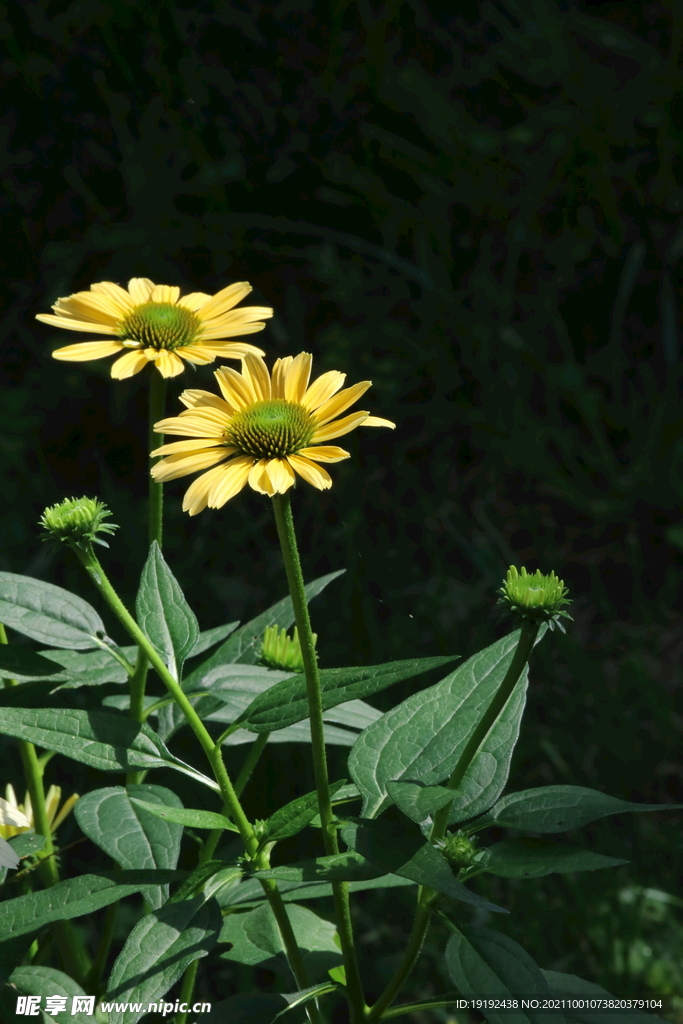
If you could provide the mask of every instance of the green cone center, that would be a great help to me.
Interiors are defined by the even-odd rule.
[[[226,432],[226,441],[244,453],[257,458],[280,458],[297,452],[309,444],[315,429],[315,424],[310,414],[299,404],[280,399],[259,401],[247,409],[234,415]]]
[[[188,345],[196,339],[202,323],[195,313],[181,306],[167,302],[148,302],[136,306],[124,319],[119,330],[119,335],[122,339],[139,342],[145,348],[174,350]]]

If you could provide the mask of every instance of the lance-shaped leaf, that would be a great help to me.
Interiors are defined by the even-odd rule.
[[[350,850],[342,853],[270,868],[253,872],[251,878],[270,878],[283,882],[305,883],[309,884],[327,881],[341,882],[362,881],[381,877],[386,872],[356,852]]]
[[[445,957],[448,974],[463,996],[499,999],[507,999],[523,996],[541,1001],[550,999],[551,992],[542,971],[528,953],[516,942],[502,933],[482,928],[457,928],[451,923],[453,933],[447,945]],[[481,1012],[491,1024],[548,1024],[564,1024],[563,1014],[552,1009],[520,1009],[514,1013],[502,1012],[482,1006]]]
[[[420,782],[406,781],[387,782],[387,793],[400,810],[418,824],[424,821],[436,811],[454,799],[457,792],[444,786],[427,786]]]
[[[440,656],[421,659],[410,659],[373,666],[326,669],[320,671],[322,710],[326,711],[339,705],[374,694],[396,683],[419,675],[453,661],[456,656]],[[255,699],[237,721],[245,728],[254,732],[269,732],[284,728],[308,717],[308,703],[305,677],[299,674],[277,684]]]
[[[133,803],[158,818],[182,826],[211,830],[222,829],[238,832],[237,827],[227,818],[223,815],[218,813],[199,809],[188,809],[178,806],[166,806],[150,804],[147,800],[133,796]],[[134,787],[128,787],[129,791]]]
[[[61,648],[86,649],[98,646],[97,634],[105,635],[105,627],[98,613],[88,602],[64,589],[34,578],[7,572],[0,572],[0,621],[26,636],[45,644]]]
[[[69,650],[55,651],[40,651],[42,655],[58,662],[62,667],[62,676],[55,678],[55,682],[64,681],[61,685],[57,685],[54,692],[65,689],[101,685],[109,682],[122,683],[128,681],[128,675],[123,665],[116,659],[108,648],[82,653]],[[137,647],[130,646],[118,649],[133,665],[137,656]]]
[[[218,893],[217,897],[220,903],[225,906],[251,907],[263,903],[265,899],[262,887],[256,876],[241,880],[238,885],[227,887],[227,891]],[[288,881],[281,878],[278,881],[278,888],[284,901],[288,902],[329,897],[333,895],[332,884],[327,882]],[[410,880],[397,875],[382,873],[361,858],[358,870],[368,874],[372,870],[376,872],[374,876],[346,882],[350,892],[416,885]],[[355,870],[351,864],[347,871],[350,875]],[[345,868],[339,868],[340,876],[344,874]],[[343,877],[335,878],[335,881],[345,881]],[[296,865],[286,865],[292,867],[296,869]]]
[[[17,897],[0,904],[0,932],[3,942],[34,931],[56,921],[66,920],[92,913],[124,897],[141,891],[152,885],[161,885],[183,880],[187,872],[164,870],[137,870],[121,872],[116,878],[107,874],[88,874],[58,882],[48,889]]]
[[[507,913],[504,909],[493,904],[469,890],[454,878],[452,871],[445,859],[422,835],[419,830],[408,822],[399,825],[383,820],[356,819],[342,827],[341,836],[352,849],[386,871],[405,877],[421,885],[427,886],[454,899],[496,912]]]
[[[586,1000],[607,1000],[619,1002],[617,998],[600,986],[576,976],[548,970],[542,971],[554,997],[572,1001],[579,1006],[563,1007],[563,1015],[567,1024],[661,1024],[662,1017],[655,1017],[642,1011],[619,1006],[615,1009],[602,1008],[590,1009],[585,1006]]]
[[[489,873],[504,877],[531,878],[541,877],[553,873],[567,873],[577,871],[591,870],[626,865],[628,861],[558,844],[541,838],[522,837],[522,838],[503,840],[486,849],[476,861],[478,867],[482,867]]]
[[[163,557],[157,542],[153,541],[142,573],[136,601],[136,611],[138,623],[162,658],[175,679],[180,679],[185,658],[190,654],[199,637],[199,630],[196,617],[187,602],[179,585]]]
[[[448,778],[499,687],[512,660],[519,636],[518,630],[475,655],[440,682],[407,698],[362,733],[349,756],[348,768],[364,797],[363,816],[376,817],[391,801],[386,787],[390,781],[419,781],[431,787]],[[473,759],[455,796],[451,820],[463,820],[489,808],[503,789],[508,776],[511,757],[519,732],[527,685],[526,667],[502,712]]]
[[[218,784],[172,755],[161,740],[148,725],[138,723],[123,714],[96,710],[89,711],[58,708],[35,709],[5,708],[0,719],[0,733],[26,740],[46,749],[55,751],[103,771],[130,771],[135,768],[173,768],[214,789],[219,790]]]
[[[49,1019],[57,1024],[93,1024],[93,1015],[84,1011],[72,1013],[72,997],[77,996],[85,996],[85,992],[78,983],[62,971],[47,966],[32,966],[16,967],[9,980],[21,994],[41,996],[41,1004],[45,998],[51,996],[67,997],[66,1009],[49,1015]]]
[[[477,828],[493,825],[542,833],[554,833],[575,829],[600,818],[614,814],[639,811],[645,812],[680,810],[683,805],[675,804],[653,805],[628,802],[587,788],[568,785],[555,785],[508,794],[495,804],[487,814],[476,821]]]
[[[170,790],[157,785],[141,784],[124,787],[110,787],[92,791],[81,797],[75,805],[74,814],[82,832],[114,859],[123,869],[146,868],[172,869],[176,867],[182,838],[182,826],[149,813],[134,798],[139,795],[150,807],[171,810],[181,807],[181,800]],[[161,907],[168,898],[168,886],[163,886],[147,890],[144,895],[153,910]]]
[[[269,904],[264,904],[245,914],[233,914],[224,919],[219,942],[231,943],[230,950],[221,954],[221,958],[253,966],[260,965],[291,978],[279,929]],[[291,904],[285,908],[303,957],[304,966],[311,980],[315,980],[332,968],[339,966],[342,962],[341,954],[335,942],[336,927],[306,908]]]
[[[49,658],[23,647],[19,647],[11,644],[0,644],[0,676],[16,679],[17,681],[44,680],[63,672],[62,666]]]
[[[200,895],[190,900],[171,903],[144,917],[135,925],[113,967],[107,986],[107,1001],[113,1001],[128,1008],[110,1008],[108,1024],[135,1024],[146,1014],[148,1003],[158,1002],[181,976],[193,961],[208,954],[217,943],[222,923],[220,909],[215,900]]]
[[[292,801],[280,808],[266,820],[261,841],[266,842],[279,841],[297,834],[318,815],[318,796],[315,790]],[[346,780],[341,780],[329,787],[331,798],[343,787]]]

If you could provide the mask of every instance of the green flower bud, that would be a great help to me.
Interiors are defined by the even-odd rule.
[[[294,628],[292,637],[288,637],[286,629],[273,625],[265,628],[260,656],[261,662],[272,668],[285,671],[304,672],[303,657],[296,627]],[[317,634],[313,634],[314,646],[317,640]]]
[[[435,844],[453,869],[457,870],[468,867],[473,863],[476,853],[475,842],[462,832],[446,833],[443,840],[440,840]]]
[[[112,533],[119,527],[114,524],[105,523],[103,520],[112,514],[104,504],[96,499],[84,497],[78,499],[70,498],[45,509],[39,523],[45,532],[42,540],[55,540],[77,545],[83,548],[92,543],[96,543],[108,548],[108,543],[98,537],[98,533]]]
[[[558,579],[553,571],[548,575],[544,575],[538,570],[533,574],[529,574],[523,566],[520,573],[516,567],[510,566],[503,585],[498,592],[502,595],[496,604],[512,612],[520,619],[547,623],[552,630],[556,625],[564,632],[560,617],[572,618],[562,607],[571,602],[565,595],[569,592],[562,580]]]

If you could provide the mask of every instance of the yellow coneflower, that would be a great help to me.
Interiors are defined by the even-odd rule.
[[[30,827],[31,823],[21,809],[11,802],[0,798],[0,833],[14,835],[25,829]],[[0,834],[0,867],[5,868],[16,869],[19,864],[19,858],[4,838]]]
[[[20,834],[28,829],[35,829],[34,815],[30,795],[26,791],[23,804],[19,804],[13,786],[9,783],[6,787],[6,800],[0,798],[0,837],[8,839]],[[66,800],[60,810],[59,805],[61,798],[61,788],[52,784],[45,797],[46,813],[51,833],[55,832],[58,827],[71,811],[74,805],[79,798],[79,794],[74,794]]]
[[[87,361],[123,353],[112,366],[111,376],[119,380],[138,374],[149,363],[154,363],[163,377],[174,377],[185,370],[183,360],[196,364],[208,364],[219,358],[239,359],[247,353],[262,355],[262,350],[245,342],[229,342],[224,339],[255,333],[266,327],[262,321],[274,315],[270,307],[234,307],[253,290],[247,282],[239,282],[226,287],[213,296],[198,291],[181,297],[177,286],[157,285],[147,278],[134,278],[129,281],[127,290],[112,282],[95,283],[89,289],[58,300],[53,307],[54,314],[38,314],[37,319],[52,326],[89,333],[112,335],[111,340],[91,340],[63,347],[52,353],[56,359],[71,361]]]
[[[272,495],[285,492],[294,485],[297,474],[318,489],[330,488],[332,481],[326,469],[317,463],[332,463],[348,458],[350,454],[340,447],[324,444],[361,426],[395,427],[394,423],[360,410],[337,420],[372,384],[366,380],[340,392],[346,375],[337,371],[326,372],[309,386],[312,358],[309,352],[276,360],[270,375],[262,358],[249,354],[243,358],[241,373],[224,366],[215,373],[222,396],[199,390],[187,390],[179,397],[188,408],[178,416],[158,421],[153,427],[158,433],[181,434],[194,439],[165,444],[151,454],[166,457],[152,467],[151,474],[156,481],[166,481],[214,466],[192,483],[185,496],[182,508],[194,516],[206,507],[219,508],[247,485],[262,494]]]

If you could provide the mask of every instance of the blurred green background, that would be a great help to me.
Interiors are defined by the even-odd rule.
[[[105,499],[121,527],[104,562],[130,602],[145,554],[146,380],[111,381],[108,361],[72,365],[50,361],[50,350],[79,339],[33,320],[58,298],[97,282],[141,276],[210,293],[237,279],[253,283],[251,302],[275,307],[275,317],[255,340],[275,356],[311,350],[316,373],[335,368],[374,383],[365,407],[397,422],[397,430],[350,434],[351,461],[334,467],[331,492],[297,488],[295,507],[307,579],[344,566],[349,571],[312,606],[323,665],[370,663],[417,654],[472,653],[507,630],[490,612],[509,563],[558,572],[575,598],[567,636],[548,636],[534,658],[528,708],[510,782],[514,789],[559,782],[590,786],[633,801],[683,803],[681,728],[683,426],[679,321],[683,246],[682,85],[683,8],[675,0],[633,3],[574,0],[402,0],[153,3],[31,0],[4,6],[2,169],[5,267],[0,412],[3,492],[1,568],[66,585],[93,600],[75,568],[39,544],[36,522],[45,505],[82,492]],[[532,883],[476,882],[513,911],[504,927],[546,967],[584,975],[621,994],[683,992],[682,844],[678,815],[608,818],[573,839],[632,861],[628,868]],[[165,553],[205,628],[252,615],[285,594],[285,583],[267,501],[252,493],[192,520],[179,511],[185,481],[169,484]],[[371,922],[381,904],[366,900],[357,922],[380,976],[400,943],[401,912],[387,928]],[[307,754],[278,746],[251,786],[264,808],[287,787],[292,756],[307,765]],[[170,382],[169,414],[184,386],[212,387],[211,367]],[[425,990],[441,986],[438,929],[426,955]],[[407,687],[375,702],[387,708]],[[56,777],[74,767],[53,762]]]

